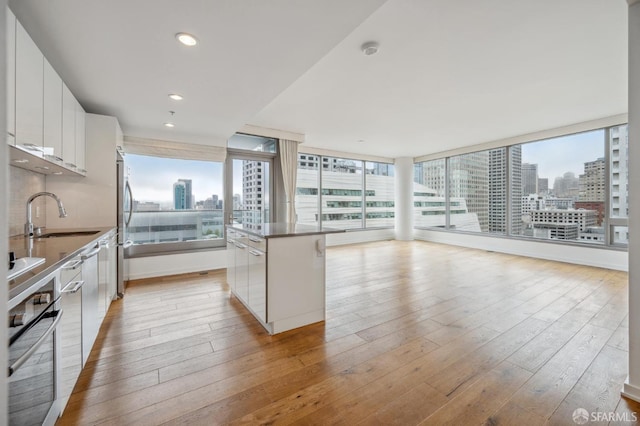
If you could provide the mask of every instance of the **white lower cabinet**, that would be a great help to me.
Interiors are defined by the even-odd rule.
[[[262,322],[267,323],[267,318],[266,291],[267,291],[266,284],[267,279],[266,275],[267,259],[266,253],[250,246],[248,250],[249,255],[248,268],[248,301],[249,307],[253,312]]]
[[[86,363],[110,303],[115,293],[116,283],[110,284],[111,280],[116,280],[117,265],[116,252],[116,235],[112,235],[104,238],[96,245],[91,245],[85,248],[82,253],[66,263],[59,269],[58,286],[60,306],[63,314],[56,333],[60,351],[60,371],[58,400],[61,413],[65,407],[81,372]]]
[[[227,229],[227,248],[228,252],[227,279],[231,291],[251,312],[271,334],[277,333],[325,320],[325,236],[321,234],[271,238],[259,238],[234,229]]]

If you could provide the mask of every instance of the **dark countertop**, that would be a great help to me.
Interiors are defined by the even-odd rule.
[[[265,223],[260,225],[262,229],[253,229],[247,226],[241,224],[227,225],[228,228],[244,232],[256,236],[264,238],[290,237],[310,235],[314,235],[336,233],[343,233],[345,230],[315,225],[287,223],[283,222],[277,222],[275,223]]]
[[[46,229],[45,233],[98,230],[94,235],[83,235],[49,238],[31,238],[32,245],[29,251],[30,239],[23,236],[9,237],[9,250],[15,252],[16,258],[29,257],[46,258],[44,263],[8,282],[9,286],[9,304],[15,298],[28,291],[31,287],[56,270],[66,262],[86,249],[93,247],[99,240],[116,232],[116,227],[69,229]]]

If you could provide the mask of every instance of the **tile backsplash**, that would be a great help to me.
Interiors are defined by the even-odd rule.
[[[26,203],[29,197],[35,193],[45,191],[46,186],[45,175],[40,174],[12,166],[9,169],[9,236],[22,235],[24,231],[24,225],[26,221]],[[46,212],[45,203],[47,197],[40,197],[32,203],[32,215],[34,226],[44,226],[46,222],[45,217]],[[39,217],[36,216],[39,212]]]

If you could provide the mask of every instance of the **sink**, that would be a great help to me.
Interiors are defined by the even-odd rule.
[[[96,234],[101,231],[93,230],[88,231],[65,231],[46,233],[38,236],[34,236],[34,238],[56,238],[61,237],[80,236],[84,236]]]

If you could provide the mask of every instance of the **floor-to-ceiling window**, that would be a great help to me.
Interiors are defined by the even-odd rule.
[[[414,223],[417,228],[436,228],[459,231],[480,232],[524,238],[582,244],[624,246],[628,240],[628,158],[628,141],[626,124],[612,127],[482,151],[473,152],[417,163],[414,167]]]
[[[321,222],[323,226],[349,230],[393,227],[395,212],[394,197],[395,189],[393,164],[344,158],[299,153],[296,196],[296,209],[299,223],[316,224]]]

